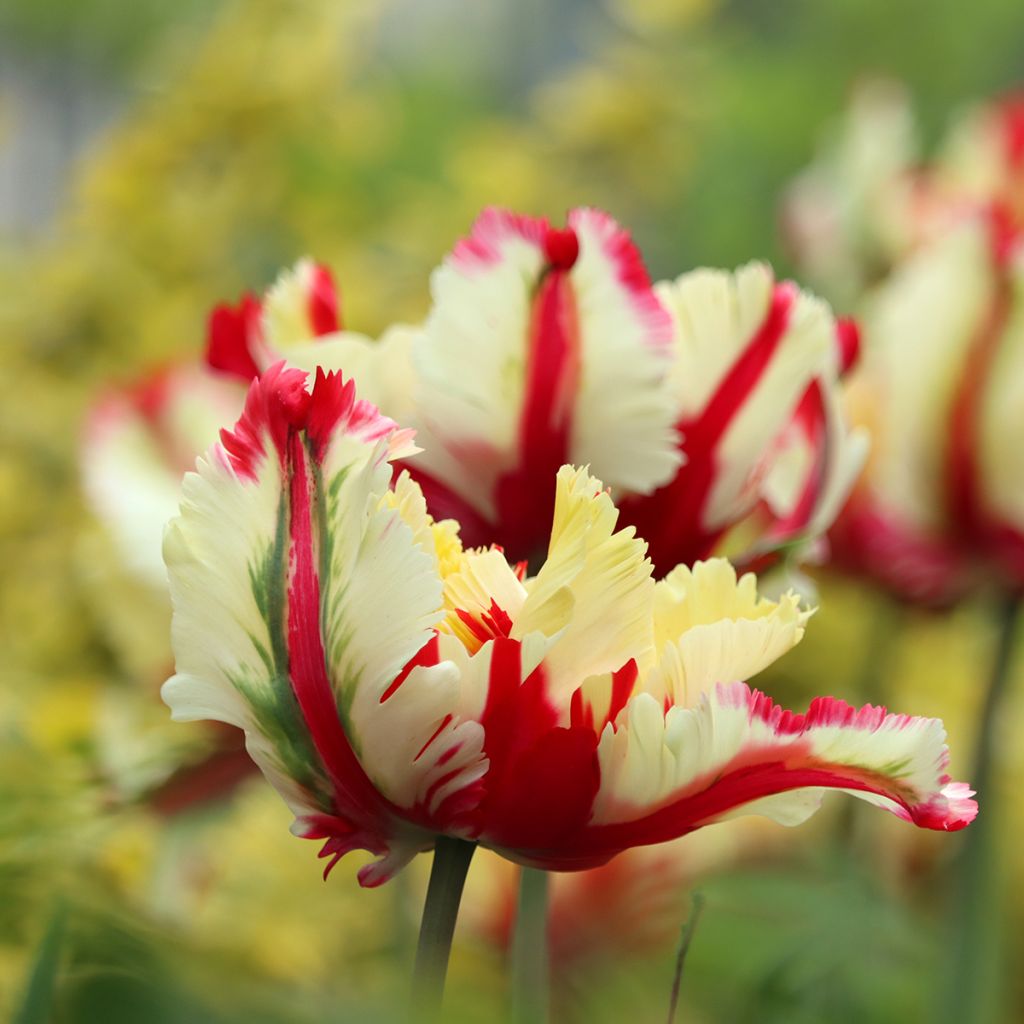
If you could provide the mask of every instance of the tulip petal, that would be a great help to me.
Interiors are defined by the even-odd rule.
[[[519,459],[518,432],[523,403],[533,284],[538,280],[544,265],[544,222],[492,208],[480,214],[469,237],[458,244],[447,260],[435,270],[430,283],[434,301],[425,329],[424,342],[414,353],[429,406],[421,411],[441,444],[456,456],[442,466],[453,476],[444,481],[490,518],[495,516],[494,491],[498,476],[512,469]]]
[[[762,694],[740,683],[718,686],[694,708],[672,707],[665,713],[652,696],[641,694],[630,702],[625,723],[605,728],[598,751],[603,781],[595,803],[593,826],[596,845],[657,843],[737,813],[767,813],[784,823],[796,823],[812,813],[822,792],[836,788],[866,800],[924,828],[944,830],[960,829],[972,821],[978,809],[967,786],[949,780],[944,730],[939,720],[895,715],[870,705],[857,709],[832,698],[817,698],[804,716],[782,710]]]
[[[462,691],[453,665],[439,662],[429,642],[442,610],[437,548],[421,497],[407,478],[392,495],[390,460],[412,452],[408,435],[355,396],[352,384],[319,371],[311,393],[305,389],[306,373],[277,364],[253,384],[242,419],[186,480],[182,514],[167,530],[164,552],[171,578],[178,674],[164,685],[164,696],[178,718],[215,717],[243,728],[255,760],[294,809],[300,833],[310,834],[309,820],[335,821],[325,851],[332,856],[357,847],[394,858],[428,847],[431,834],[399,818],[395,800],[437,809],[446,797],[435,792],[457,775],[466,786],[483,772],[480,726],[453,721],[451,712]]]
[[[565,231],[556,231],[547,222],[489,208],[432,278],[433,307],[415,356],[421,379],[420,413],[436,444],[428,444],[422,470],[467,500],[480,515],[501,527],[502,541],[519,555],[543,540],[543,526],[550,509],[550,480],[561,463],[594,461],[611,488],[648,490],[669,479],[681,460],[672,397],[665,384],[671,358],[671,320],[653,291],[639,254],[626,233],[606,215],[590,208],[571,211]]]
[[[565,705],[582,678],[620,669],[630,659],[646,652],[653,640],[651,626],[654,585],[644,543],[629,528],[615,532],[618,514],[603,485],[584,470],[566,466],[558,472],[554,520],[547,559],[528,589],[528,595],[511,635],[518,639],[536,631],[556,639],[544,660],[554,691]]]
[[[302,259],[291,269],[282,273],[268,291],[263,302],[262,325],[265,341],[274,350],[306,342],[313,338],[336,333],[341,327],[336,289],[330,271],[309,259]]]
[[[776,501],[788,489],[790,515],[803,497],[809,499],[789,533],[811,520],[830,466],[823,463],[824,454],[834,455],[835,442],[820,432],[843,424],[820,415],[812,418],[815,442],[795,479],[790,465],[787,482],[771,472],[775,459],[786,455],[786,437],[806,395],[818,380],[822,389],[834,390],[839,364],[837,329],[828,307],[788,282],[777,284],[768,265],[753,262],[733,273],[700,269],[658,286],[658,294],[674,318],[677,356],[670,383],[677,406],[685,462],[670,482],[649,496],[634,496],[623,504],[623,514],[648,541],[655,566],[661,571],[708,556],[726,531],[750,515],[764,495],[763,486]],[[802,451],[790,447],[790,457]]]
[[[800,609],[798,596],[789,593],[776,602],[758,596],[756,578],[748,573],[737,579],[736,571],[725,558],[696,563],[692,570],[682,565],[655,586],[655,640],[658,662],[644,681],[644,689],[671,704],[690,705],[720,682],[744,681],[763,670],[801,640],[809,613]]]
[[[582,350],[580,387],[575,410],[570,458],[578,465],[591,464],[609,487],[630,491],[649,491],[670,479],[682,460],[675,428],[676,407],[666,382],[672,354],[672,320],[654,292],[639,252],[625,231],[605,213],[589,208],[571,211],[567,222],[579,238],[579,257],[572,272]]]

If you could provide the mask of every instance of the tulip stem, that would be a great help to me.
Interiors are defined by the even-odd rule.
[[[954,874],[953,930],[951,953],[950,985],[944,1005],[943,1019],[951,1021],[996,1019],[1001,958],[1000,941],[999,875],[993,827],[997,820],[997,807],[992,785],[995,765],[997,723],[1010,677],[1013,648],[1022,600],[1016,596],[1006,596],[999,607],[995,656],[979,716],[973,771],[968,778],[982,802],[982,812],[965,832]]]
[[[693,892],[691,899],[691,911],[682,929],[680,943],[677,952],[667,1020],[669,1024],[673,1024],[676,1018],[681,991],[681,986],[686,957],[693,938],[694,933],[704,907],[705,901],[704,895],[699,892]]]
[[[548,918],[549,877],[546,871],[523,867],[521,873],[514,934],[511,952],[511,1020],[516,1024],[545,1024],[549,1018],[550,963],[549,959]]]
[[[433,862],[421,924],[412,987],[415,1010],[427,1019],[438,1014],[441,1006],[451,947],[461,897],[470,862],[476,847],[472,842],[448,836],[439,836],[436,841]]]

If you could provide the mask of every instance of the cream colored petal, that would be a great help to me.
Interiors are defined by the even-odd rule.
[[[623,229],[604,213],[590,208],[571,212],[568,223],[579,239],[579,257],[570,274],[577,306],[581,352],[580,381],[572,428],[571,457],[576,464],[589,464],[615,493],[621,490],[647,493],[670,480],[682,460],[675,424],[679,414],[667,378],[673,359],[671,318],[651,289],[635,282],[638,256]]]
[[[750,573],[738,578],[732,565],[726,559],[715,559],[690,567],[680,566],[656,585],[654,601],[655,662],[642,679],[642,689],[675,704],[690,705],[718,683],[745,681],[772,663],[801,640],[810,613],[801,609],[798,597],[790,592],[776,602],[758,596],[756,578]]]
[[[556,692],[567,701],[574,689],[588,677],[621,668],[631,658],[646,658],[652,643],[652,605],[654,585],[644,542],[636,538],[631,528],[615,532],[618,513],[600,482],[583,470],[565,466],[558,473],[554,521],[547,559],[538,574],[528,585],[528,595],[511,633],[516,639],[536,631],[558,639],[545,659]]]

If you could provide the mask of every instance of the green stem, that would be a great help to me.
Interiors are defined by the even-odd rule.
[[[1001,957],[998,865],[993,830],[997,814],[992,782],[994,774],[996,726],[1009,680],[1013,649],[1021,605],[1019,596],[1007,596],[1001,603],[998,615],[998,631],[995,654],[979,718],[973,770],[968,778],[983,804],[978,818],[966,831],[954,870],[956,884],[952,909],[953,919],[949,984],[940,1018],[951,1022],[969,1020],[980,1022],[996,1018]]]
[[[516,1024],[545,1024],[549,1018],[550,965],[547,921],[549,877],[546,871],[524,867],[521,872],[515,929],[511,953],[511,1020]]]
[[[441,1005],[452,941],[461,897],[470,862],[476,847],[474,843],[448,836],[439,836],[436,843],[432,867],[422,919],[413,978],[413,997],[415,1009],[426,1018],[437,1015]]]
[[[694,892],[691,899],[691,911],[683,927],[675,965],[667,1022],[671,1024],[675,1021],[681,992],[681,986],[686,957],[693,938],[694,933],[706,900],[701,892]]]

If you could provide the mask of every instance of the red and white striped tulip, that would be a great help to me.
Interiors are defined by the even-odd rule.
[[[856,332],[851,324],[837,324],[826,305],[787,282],[777,283],[767,265],[752,263],[734,272],[699,270],[654,286],[630,237],[608,215],[592,209],[572,210],[563,229],[542,220],[489,208],[432,277],[433,308],[411,350],[416,369],[415,422],[426,451],[410,468],[435,515],[458,517],[469,544],[501,542],[514,558],[534,558],[543,548],[551,515],[556,470],[564,463],[588,464],[619,500],[623,517],[645,536],[659,572],[706,557],[739,534],[749,554],[813,539],[834,517],[863,458],[864,440],[848,433],[838,406],[839,377],[856,353]]]
[[[617,529],[618,511],[599,481],[569,465],[556,471],[553,522],[544,563],[532,578],[495,548],[464,550],[455,523],[431,519],[417,483],[392,465],[415,455],[411,434],[356,397],[353,382],[319,370],[310,388],[306,372],[275,365],[252,385],[242,417],[185,479],[181,515],[168,526],[164,547],[172,591],[177,672],[163,690],[177,720],[218,719],[245,729],[248,750],[294,811],[297,834],[322,840],[331,865],[349,850],[366,849],[379,858],[359,872],[363,885],[378,885],[443,834],[473,840],[519,863],[562,871],[599,865],[626,848],[663,842],[738,813],[760,813],[792,825],[812,813],[827,788],[847,791],[928,829],[963,828],[977,813],[970,789],[949,779],[942,723],[819,697],[805,715],[784,711],[743,682],[800,640],[807,615],[792,594],[776,603],[758,598],[755,581],[720,559],[678,569],[656,583],[642,542],[631,528]]]
[[[782,209],[782,231],[802,275],[834,299],[853,304],[920,246],[941,237],[963,220],[986,210],[996,210],[1012,223],[1024,224],[1024,94],[1013,94],[973,107],[954,119],[934,158],[926,162],[922,156],[910,98],[899,82],[870,79],[858,85],[841,121],[827,134],[813,162],[798,175],[787,190]]]
[[[332,276],[327,267],[303,259],[291,270],[282,274],[262,299],[247,291],[235,307],[225,303],[214,308],[209,317],[207,339],[207,364],[214,369],[239,378],[247,384],[282,356],[282,349],[307,343],[313,339],[338,334],[342,325],[339,300]]]
[[[848,209],[860,212],[832,239],[831,252],[848,251],[858,238],[890,236],[896,220],[905,228],[872,268],[862,264],[860,278],[878,280],[860,299],[864,352],[850,389],[851,417],[871,430],[874,455],[831,535],[834,554],[847,569],[871,576],[904,599],[935,605],[947,604],[990,581],[1013,591],[1024,587],[1024,463],[1016,440],[1024,429],[1017,383],[1024,372],[1024,248],[1024,98],[1011,96],[979,107],[955,120],[934,161],[916,167],[909,147],[867,146],[868,128],[888,119],[900,123],[899,138],[909,135],[909,107],[900,99],[898,117],[893,113],[894,91],[888,91],[860,94],[852,106],[842,144],[829,150],[795,184],[789,199],[790,224],[813,220],[813,209]],[[803,272],[819,280],[831,273],[822,251],[796,238],[795,250]],[[873,95],[876,101],[871,119],[865,103]],[[890,203],[866,201],[884,194]]]
[[[1024,250],[1001,216],[982,212],[961,222],[905,260],[866,303],[864,358],[850,391],[854,416],[870,426],[875,445],[865,474],[831,535],[837,559],[848,569],[870,575],[905,599],[941,606],[991,581],[1014,591],[1024,586],[1024,455],[1018,440],[1024,429],[1018,383],[1024,373]]]
[[[393,328],[378,342],[341,328],[340,304],[328,269],[305,259],[281,274],[262,299],[246,293],[236,306],[218,305],[209,316],[204,363],[186,363],[153,371],[131,386],[108,389],[89,412],[84,427],[80,461],[84,493],[95,517],[110,533],[125,568],[153,590],[166,593],[166,571],[161,556],[162,529],[178,510],[182,476],[217,437],[220,428],[240,415],[250,382],[272,362],[287,356],[290,364],[312,370],[319,362],[340,363],[357,372],[363,389],[402,411],[412,387],[397,371],[409,361],[402,351],[409,329]]]

